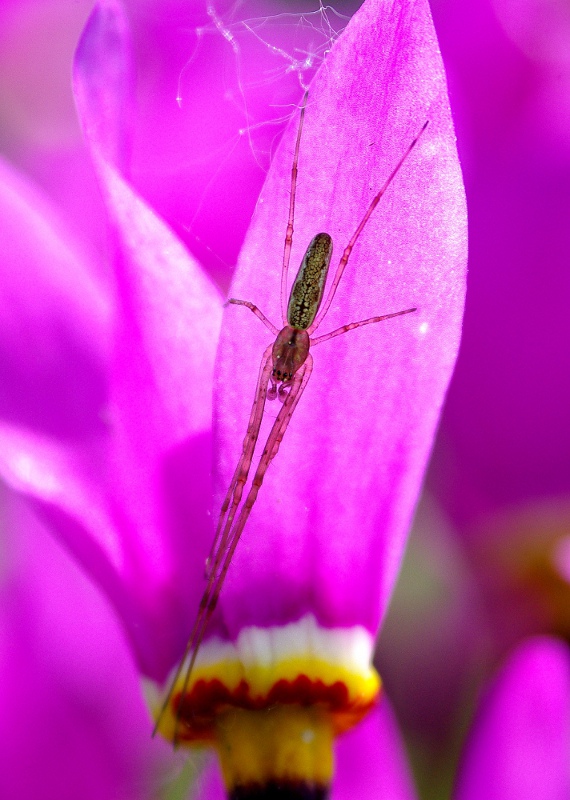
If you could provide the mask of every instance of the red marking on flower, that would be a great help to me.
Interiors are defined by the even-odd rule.
[[[363,698],[350,698],[348,687],[343,682],[339,681],[329,685],[320,680],[314,680],[302,674],[292,681],[281,679],[274,684],[266,695],[252,695],[251,688],[247,681],[242,680],[234,690],[230,689],[218,679],[208,680],[198,680],[182,701],[180,693],[173,698],[173,714],[176,714],[180,705],[180,739],[186,741],[212,741],[215,737],[215,725],[220,716],[233,708],[252,710],[262,710],[277,704],[309,706],[319,706],[330,713],[335,732],[339,733],[350,728],[364,716],[375,703],[377,699]]]

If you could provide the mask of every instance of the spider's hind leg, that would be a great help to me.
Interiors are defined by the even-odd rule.
[[[272,354],[273,344],[266,348],[262,358],[253,404],[246,434],[243,441],[242,452],[222,505],[214,539],[210,553],[206,561],[206,576],[208,580],[218,567],[222,559],[230,529],[242,496],[244,486],[247,480],[263,416],[264,410],[272,368]]]

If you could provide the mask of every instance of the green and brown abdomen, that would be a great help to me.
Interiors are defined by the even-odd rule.
[[[319,233],[310,242],[292,288],[287,311],[287,320],[290,327],[302,330],[307,330],[314,320],[321,303],[333,248],[332,239],[328,233]]]

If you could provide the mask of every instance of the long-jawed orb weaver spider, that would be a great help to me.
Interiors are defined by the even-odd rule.
[[[299,154],[308,93],[306,93],[302,104],[291,172],[290,203],[281,276],[281,306],[284,327],[280,330],[250,301],[231,298],[227,303],[248,307],[277,338],[263,353],[252,408],[240,458],[223,502],[211,551],[206,563],[207,584],[187,646],[156,721],[155,734],[172,697],[183,669],[187,670],[176,706],[174,744],[177,744],[181,710],[199,650],[210,619],[215,609],[233,556],[256,499],[267,469],[277,453],[289,423],[312,373],[313,363],[311,348],[357,328],[414,312],[415,307],[350,323],[320,336],[314,336],[328,312],[355,244],[383,195],[412,151],[427,126],[427,121],[410,144],[371,203],[344,250],[324,303],[323,298],[332,252],[332,237],[326,233],[317,233],[309,244],[287,300],[288,269],[292,247]],[[267,400],[280,399],[282,405],[269,433],[248,493],[241,502],[250,471]]]

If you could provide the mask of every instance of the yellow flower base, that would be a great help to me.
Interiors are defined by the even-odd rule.
[[[253,628],[242,630],[234,644],[211,638],[202,647],[185,691],[186,672],[183,668],[171,693],[168,706],[161,718],[158,730],[167,739],[181,745],[211,745],[218,752],[227,789],[231,792],[236,787],[256,787],[283,783],[322,787],[328,786],[332,775],[334,737],[354,726],[377,701],[381,681],[371,664],[373,638],[362,628],[322,629],[311,614],[295,623],[269,629]],[[160,697],[151,702],[156,718],[161,707]]]
[[[328,786],[332,777],[333,765],[333,733],[331,721],[326,711],[314,707],[304,708],[300,706],[276,706],[262,711],[231,709],[220,716],[216,726],[217,731],[216,744],[226,788],[230,791],[237,786],[264,786],[271,782],[291,785]]]

